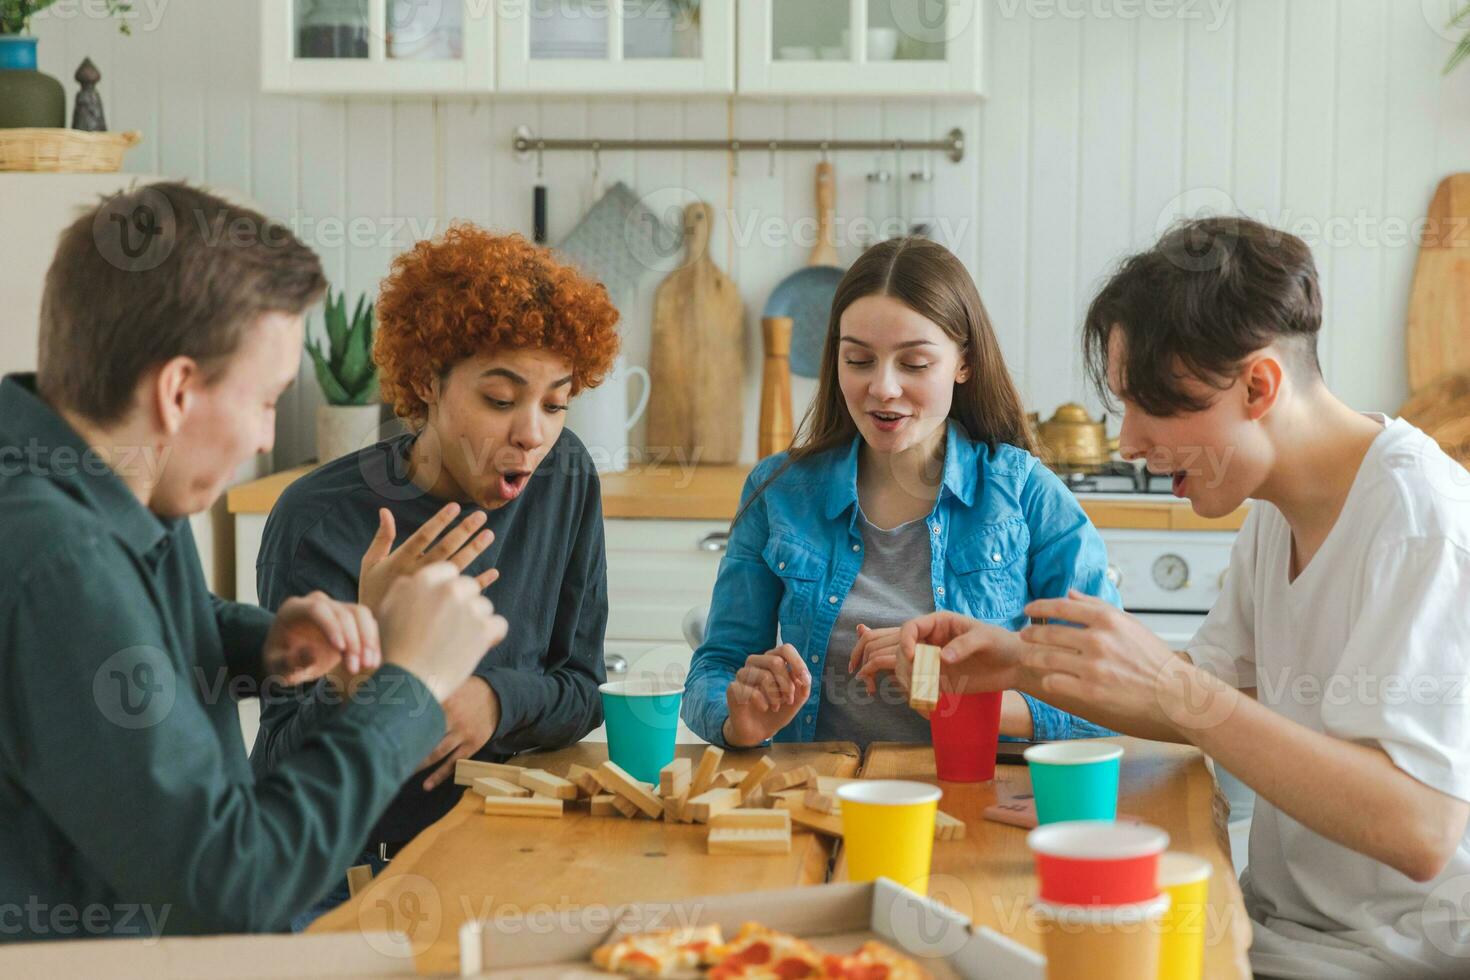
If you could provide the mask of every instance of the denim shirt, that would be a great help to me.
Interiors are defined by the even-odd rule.
[[[694,653],[681,713],[687,725],[703,739],[724,746],[723,725],[729,714],[725,691],[748,656],[774,648],[777,638],[792,644],[809,665],[814,685],[805,707],[775,738],[782,742],[812,741],[816,730],[824,662],[832,627],[864,560],[856,489],[860,435],[848,446],[791,465],[745,510],[754,493],[786,462],[786,452],[761,460],[747,479],[741,498],[742,514],[734,525],[716,582],[703,643]],[[993,448],[970,439],[960,424],[949,423],[942,486],[930,516],[932,594],[935,610],[956,612],[1014,631],[1028,624],[1022,608],[1032,599],[1060,597],[1073,588],[1120,606],[1120,597],[1108,578],[1105,545],[1076,500],[1060,479],[1026,451],[1006,444]],[[1023,694],[1031,713],[1035,740],[1095,737],[1114,733]]]

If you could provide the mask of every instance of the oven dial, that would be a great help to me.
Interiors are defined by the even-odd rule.
[[[1181,590],[1189,584],[1189,566],[1183,558],[1174,554],[1166,554],[1155,560],[1152,569],[1152,575],[1155,583],[1162,589],[1172,592]]]

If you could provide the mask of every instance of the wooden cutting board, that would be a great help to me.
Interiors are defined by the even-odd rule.
[[[1427,385],[1400,408],[1398,415],[1423,431],[1437,442],[1444,451],[1463,465],[1470,465],[1470,373],[1459,373],[1444,376]]]
[[[1417,394],[1442,377],[1470,370],[1470,172],[1449,176],[1441,182],[1430,205],[1413,283],[1406,327],[1408,381],[1410,394]]]
[[[709,205],[699,201],[685,209],[685,233],[689,253],[685,264],[665,279],[655,294],[647,433],[647,447],[651,453],[683,453],[683,460],[704,464],[730,464],[738,461],[741,446],[744,367],[743,306],[734,282],[712,262],[708,249],[714,214]]]

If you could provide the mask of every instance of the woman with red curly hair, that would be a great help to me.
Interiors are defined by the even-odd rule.
[[[579,740],[603,721],[598,687],[605,679],[603,644],[607,615],[605,556],[599,480],[586,448],[564,424],[569,399],[606,376],[618,351],[617,312],[603,288],[518,235],[496,235],[468,224],[456,224],[441,238],[420,243],[395,259],[380,292],[375,356],[385,396],[412,431],[324,465],[287,488],[268,519],[256,569],[261,605],[273,609],[289,597],[315,591],[374,608],[393,580],[431,561],[452,560],[511,620],[510,636],[486,655],[473,676],[444,704],[448,731],[375,828],[362,861],[377,870],[405,843],[449,810],[458,797],[452,777],[459,758],[501,761],[530,748],[557,748]],[[309,736],[330,701],[314,686],[262,699],[261,727],[251,759],[258,772],[268,771]],[[344,882],[292,925],[298,929],[349,896]]]

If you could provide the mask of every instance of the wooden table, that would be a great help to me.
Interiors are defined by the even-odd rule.
[[[999,766],[995,782],[980,784],[941,783],[935,778],[934,753],[928,746],[875,743],[869,747],[862,771],[863,778],[921,780],[942,786],[941,810],[966,822],[966,837],[959,841],[935,841],[929,894],[975,921],[1040,951],[1042,938],[1027,926],[1026,902],[1036,894],[1033,860],[1024,840],[1028,831],[982,819],[982,811],[1002,797],[1011,798],[1031,793],[1029,772],[1025,766]],[[1251,931],[1234,873],[1225,825],[1226,806],[1200,753],[1195,748],[1129,738],[1113,738],[1125,747],[1120,786],[1120,812],[1169,831],[1171,850],[1190,852],[1210,860],[1214,868],[1207,921],[1205,978],[1251,978],[1247,955]],[[841,860],[833,877],[846,878]]]
[[[550,915],[593,906],[608,910],[625,903],[684,899],[714,894],[774,890],[826,881],[832,854],[831,841],[809,832],[794,832],[791,853],[783,856],[707,855],[706,826],[617,818],[593,818],[584,810],[568,810],[561,819],[489,818],[480,811],[481,798],[468,793],[456,808],[413,840],[362,893],[312,924],[311,932],[397,929],[410,935],[420,973],[458,973],[457,931],[462,921],[499,915]],[[770,754],[780,771],[809,764],[823,775],[853,777],[859,773],[860,753],[853,743],[780,744],[767,751],[727,752],[722,768],[747,768],[764,754]],[[559,752],[518,756],[514,763],[562,774],[572,762],[593,768],[608,757],[605,744],[585,742]],[[705,746],[681,745],[676,753],[697,759]]]
[[[706,895],[786,888],[826,881],[831,853],[830,843],[809,833],[796,832],[790,856],[708,856],[703,826],[593,817],[578,809],[557,820],[484,817],[477,798],[469,794],[453,811],[414,840],[364,892],[312,925],[311,932],[399,929],[411,936],[420,972],[445,973],[457,970],[457,929],[466,919],[589,908],[607,910],[626,902],[677,900]],[[1172,848],[1200,854],[1214,865],[1205,974],[1210,980],[1250,978],[1246,955],[1251,934],[1231,865],[1224,804],[1199,752],[1192,748],[1120,737],[1125,748],[1119,810],[1168,830]],[[1037,949],[1040,940],[1026,928],[1025,905],[1036,889],[1024,830],[983,820],[980,813],[1000,796],[1011,797],[1030,792],[1029,776],[1024,766],[1001,766],[993,784],[945,784],[941,808],[967,823],[964,841],[936,842],[930,894],[974,919]],[[809,764],[825,775],[859,775],[859,755],[852,743],[779,744],[769,751],[781,770]],[[876,743],[861,768],[862,777],[935,781],[932,748]],[[604,744],[584,743],[560,752],[519,757],[517,763],[563,773],[571,762],[593,767],[607,757]],[[726,766],[746,769],[761,753],[729,753]],[[679,746],[679,755],[697,757],[703,746]]]

